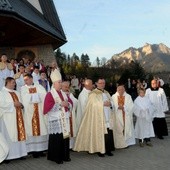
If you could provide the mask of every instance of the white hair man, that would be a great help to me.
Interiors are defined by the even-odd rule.
[[[76,117],[77,131],[79,127],[81,122],[84,115],[85,109],[85,107],[87,103],[89,94],[91,91],[93,87],[93,83],[91,79],[86,79],[84,82],[84,87],[80,94],[79,94],[78,98],[77,111]]]

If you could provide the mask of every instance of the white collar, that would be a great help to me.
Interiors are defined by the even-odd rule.
[[[3,87],[3,89],[9,92],[14,92],[14,90],[6,88],[7,87]]]

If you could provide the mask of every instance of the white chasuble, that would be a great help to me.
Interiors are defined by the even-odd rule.
[[[47,122],[47,115],[44,115],[43,112],[44,101],[46,93],[46,91],[41,85],[37,84],[29,86],[26,85],[21,87],[21,94],[22,102],[24,106],[24,116],[25,124],[27,131],[28,140],[27,141],[27,148],[28,152],[35,151],[40,151],[47,150],[48,145],[48,141]]]
[[[83,89],[79,95],[78,98],[77,108],[76,117],[76,134],[78,130],[81,123],[82,119],[84,115],[85,109],[88,99],[89,93],[92,91],[85,89],[87,88],[83,88]]]
[[[1,132],[0,133],[0,163],[4,160],[5,160],[9,152],[9,148],[7,144],[7,142],[3,136]]]
[[[115,107],[114,121],[113,125],[114,125],[113,129],[114,139],[115,148],[124,148],[130,145],[136,144],[135,143],[134,131],[133,118],[133,102],[131,96],[125,92],[123,96],[124,96],[124,101],[123,105],[124,109],[124,114],[122,110],[118,109],[119,105],[119,94],[116,92],[112,97]]]
[[[105,115],[104,111],[103,91],[96,89],[89,94],[89,95],[88,99],[83,118],[82,119],[79,130],[77,134],[76,140],[75,143],[74,150],[79,152],[80,151],[87,151],[90,153],[92,153],[99,152],[104,154],[106,152],[105,149],[105,144],[104,135],[107,134],[107,129]],[[110,118],[111,120],[112,116],[110,116]],[[110,120],[109,120],[109,122],[113,122]],[[109,95],[105,90],[104,92],[107,93]]]
[[[6,158],[7,159],[14,159],[22,157],[27,155],[26,142],[26,131],[23,116],[22,110],[14,107],[14,101],[21,101],[20,98],[19,94],[17,91],[8,89],[4,87],[3,88],[0,93],[0,111],[2,115],[1,119],[0,120],[0,128],[1,132],[7,143],[9,147],[9,152]]]

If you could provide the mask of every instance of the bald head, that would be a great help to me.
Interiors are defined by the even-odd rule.
[[[93,86],[93,83],[91,79],[86,79],[84,82],[84,87],[88,90],[92,90]]]

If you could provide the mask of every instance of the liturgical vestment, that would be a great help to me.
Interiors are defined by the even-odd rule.
[[[153,137],[155,136],[152,122],[153,120],[155,110],[153,106],[147,96],[142,97],[140,96],[139,96],[135,99],[134,104],[134,113],[137,118],[135,126],[135,138],[142,139]]]
[[[23,113],[21,108],[15,108],[14,105],[14,101],[21,101],[19,93],[17,91],[8,89],[5,87],[4,86],[0,93],[0,111],[2,114],[2,116],[0,120],[0,129],[4,138],[5,138],[9,147],[9,153],[7,157],[5,158],[8,159],[6,160],[19,158],[27,155],[26,142],[26,130],[23,117]]]
[[[46,94],[46,90],[42,86],[38,84],[33,84],[35,85],[28,86],[26,85],[21,87],[21,94],[22,102],[24,106],[24,116],[25,124],[27,131],[27,148],[28,152],[37,152],[47,150],[48,145],[47,120],[47,116],[45,115],[43,115],[43,109],[44,99]]]
[[[104,90],[102,91],[96,88],[96,89],[92,91],[89,95],[88,101],[86,106],[85,111],[76,139],[74,149],[76,151],[87,151],[90,153],[96,153],[98,152],[103,154],[106,152],[105,143],[105,139],[104,137],[106,133],[107,135],[107,128],[112,130],[113,116],[113,110],[109,107],[104,107],[104,101],[106,97],[112,104],[112,100],[108,92]],[[113,147],[115,146],[112,146],[113,150],[114,148]]]
[[[44,114],[47,114],[48,116],[48,126],[49,140],[48,151],[48,155],[47,159],[59,163],[65,160],[69,160],[70,159],[69,148],[70,125],[69,119],[70,115],[69,111],[68,113],[69,108],[63,107],[61,107],[61,102],[64,101],[65,101],[65,99],[61,91],[56,91],[52,86],[51,92],[48,92],[45,98],[44,105]],[[71,108],[71,104],[69,104],[70,106]]]
[[[135,143],[134,131],[133,118],[133,102],[131,96],[125,92],[121,97],[117,91],[112,97],[112,98],[114,102],[115,108],[114,121],[113,125],[114,125],[113,129],[114,135],[115,148],[124,148],[130,145],[136,144]],[[124,107],[124,111],[118,109],[119,105],[125,106]]]
[[[78,131],[80,125],[83,117],[84,115],[85,109],[88,99],[89,94],[91,91],[92,90],[88,90],[84,87],[80,94],[79,93],[77,107],[76,122],[76,127],[77,127],[76,131]]]

